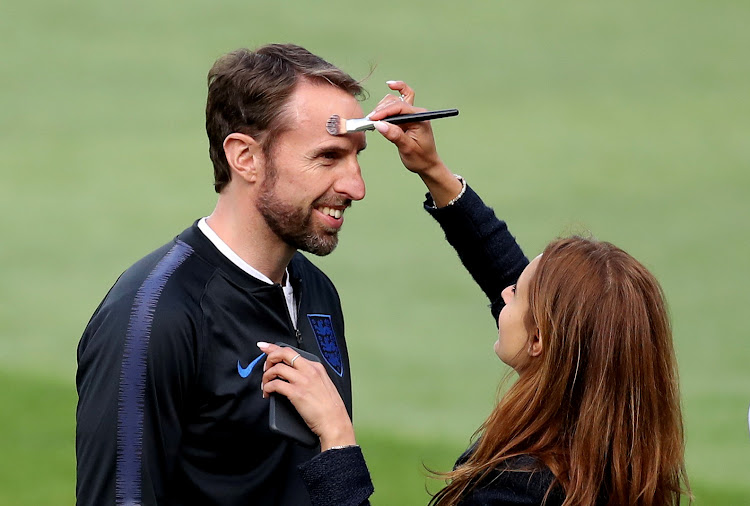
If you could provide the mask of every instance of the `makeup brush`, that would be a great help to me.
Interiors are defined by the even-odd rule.
[[[343,135],[348,133],[369,130],[374,130],[375,121],[366,118],[356,119],[350,119],[342,118],[338,115],[334,115],[327,121],[326,128],[329,134],[334,135]],[[393,124],[402,124],[416,122],[427,121],[440,118],[455,116],[459,114],[458,109],[445,109],[439,110],[390,116],[379,120]]]

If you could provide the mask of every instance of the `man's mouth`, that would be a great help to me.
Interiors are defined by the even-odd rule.
[[[318,208],[317,208],[320,212],[324,214],[332,217],[336,219],[340,219],[343,213],[343,209],[339,209],[328,207],[320,207]]]
[[[343,215],[350,203],[346,201],[335,201],[329,200],[321,202],[314,206],[314,209],[321,214],[324,225],[332,233],[338,230],[343,224],[344,219]]]

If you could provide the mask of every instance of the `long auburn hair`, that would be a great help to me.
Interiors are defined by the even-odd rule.
[[[462,497],[508,459],[522,455],[532,456],[552,470],[556,482],[565,490],[565,505],[595,505],[597,501],[621,505],[679,505],[681,493],[691,496],[684,464],[684,438],[676,363],[670,323],[662,289],[652,274],[629,254],[609,243],[578,237],[555,240],[547,246],[530,281],[528,311],[525,324],[531,335],[537,328],[543,344],[542,355],[529,359],[521,374],[477,432],[478,440],[468,459],[449,473],[435,473],[449,482],[429,503],[442,506],[459,504]]]

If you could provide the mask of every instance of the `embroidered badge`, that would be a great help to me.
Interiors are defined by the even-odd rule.
[[[342,358],[338,346],[333,326],[332,320],[330,315],[314,314],[307,314],[308,318],[322,354],[324,358],[329,365],[339,376],[343,376],[343,369]]]

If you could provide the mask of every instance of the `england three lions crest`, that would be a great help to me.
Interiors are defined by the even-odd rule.
[[[341,354],[337,342],[333,326],[332,320],[330,315],[314,314],[307,314],[308,318],[322,355],[328,364],[339,376],[343,376],[343,367]]]

